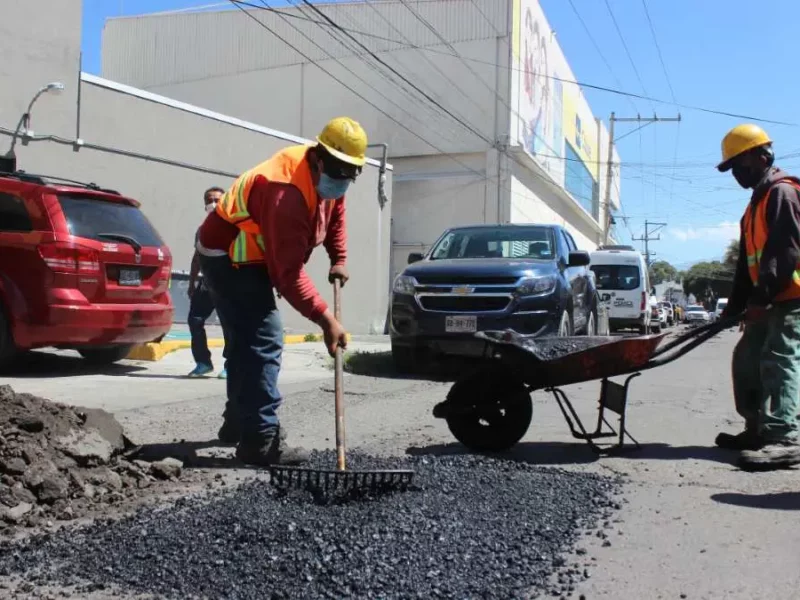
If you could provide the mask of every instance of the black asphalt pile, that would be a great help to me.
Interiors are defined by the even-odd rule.
[[[565,356],[581,352],[607,344],[617,338],[595,336],[597,337],[580,337],[558,338],[560,337],[526,339],[522,346],[532,353],[541,361],[552,361],[557,360]]]
[[[161,598],[278,599],[525,598],[531,593],[568,594],[585,575],[583,567],[569,567],[568,554],[584,528],[590,528],[616,508],[617,482],[600,476],[532,466],[525,463],[470,456],[377,459],[351,455],[349,468],[413,468],[417,490],[321,505],[309,494],[280,492],[264,481],[252,481],[205,498],[189,498],[157,511],[142,511],[121,520],[95,524],[75,531],[50,534],[0,548],[0,575],[21,577],[35,585],[77,586],[79,593],[102,589],[154,595]],[[315,454],[313,463],[329,467],[336,463],[333,453]]]
[[[108,413],[102,410],[71,407],[28,394],[17,393],[9,386],[0,386],[0,533],[9,534],[20,528],[34,527],[54,521],[71,520],[123,502],[160,479],[165,480],[179,477],[182,464],[172,458],[152,463],[125,460],[122,455],[130,443],[125,437],[121,425]]]

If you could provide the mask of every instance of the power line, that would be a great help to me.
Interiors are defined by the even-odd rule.
[[[670,91],[673,102],[677,102],[673,87],[664,61],[660,46],[658,42],[654,26],[647,5],[646,0],[642,0],[642,3],[652,36],[662,68],[664,74]]]
[[[604,0],[607,9],[620,40],[638,81],[643,91],[645,96],[649,96],[645,85],[641,77],[630,52],[610,4],[608,0]]]

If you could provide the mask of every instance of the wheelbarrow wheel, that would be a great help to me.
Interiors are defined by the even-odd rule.
[[[453,409],[446,418],[448,428],[457,440],[471,450],[479,452],[500,452],[510,449],[526,434],[532,419],[532,403],[530,394],[523,383],[503,370],[489,369],[482,370],[458,380],[453,386],[448,394],[446,401]]]

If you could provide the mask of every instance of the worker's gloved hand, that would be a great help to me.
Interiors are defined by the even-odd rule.
[[[323,332],[324,342],[330,356],[334,357],[338,348],[346,349],[347,343],[347,335],[345,330],[339,321],[327,310],[319,322]]]
[[[342,287],[344,287],[345,283],[349,280],[349,275],[347,270],[344,265],[336,265],[332,266],[329,272],[329,283],[333,284],[335,279],[339,279]]]

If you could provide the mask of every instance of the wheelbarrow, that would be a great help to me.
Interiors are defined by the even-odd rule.
[[[544,390],[554,397],[574,438],[585,441],[598,455],[638,448],[640,443],[626,430],[626,411],[630,382],[644,371],[673,362],[726,329],[737,325],[744,316],[738,316],[686,331],[665,342],[666,334],[638,336],[541,337],[508,331],[484,331],[475,335],[485,342],[482,365],[455,382],[444,401],[434,406],[433,417],[444,419],[455,438],[471,450],[481,452],[500,452],[512,448],[527,432],[532,420],[532,391]],[[570,399],[560,387],[595,380],[602,381],[595,428],[590,432],[578,415]],[[619,423],[616,429],[608,422],[608,411],[618,414]],[[601,447],[595,441],[604,438],[616,438],[616,444]],[[609,378],[626,376],[621,384]],[[634,444],[625,445],[626,438]]]

